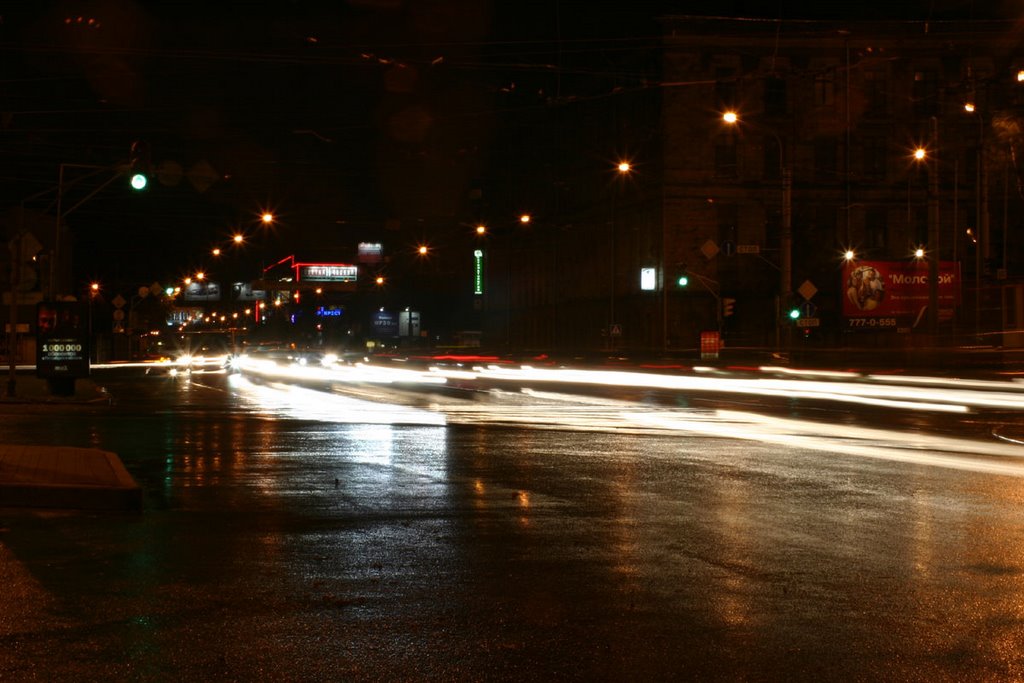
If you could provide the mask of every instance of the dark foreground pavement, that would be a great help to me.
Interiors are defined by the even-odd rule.
[[[0,507],[23,507],[102,510],[140,510],[142,503],[141,490],[115,453],[92,448],[6,444],[0,444]],[[77,406],[108,403],[110,399],[104,390],[88,379],[78,381],[74,396],[53,396],[44,381],[33,376],[18,374],[13,397],[4,393],[0,406],[5,411],[33,409],[54,410],[73,409]]]

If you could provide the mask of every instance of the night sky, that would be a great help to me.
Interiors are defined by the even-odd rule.
[[[59,166],[65,164],[65,209],[92,195],[65,217],[74,235],[77,278],[129,283],[171,279],[203,263],[209,250],[239,228],[260,241],[262,254],[239,257],[250,267],[260,259],[291,253],[322,260],[347,260],[357,241],[381,239],[396,243],[442,238],[482,210],[510,211],[497,185],[527,171],[534,160],[514,160],[517,139],[543,123],[546,113],[625,88],[654,86],[659,15],[682,14],[784,18],[857,18],[931,18],[1007,16],[1022,3],[925,2],[918,3],[859,2],[852,11],[837,3],[749,2],[633,2],[617,8],[600,3],[357,0],[346,2],[221,3],[49,2],[42,0],[3,12],[0,27],[0,197],[2,212],[31,196],[29,207],[52,214]],[[135,140],[147,146],[154,178],[148,191],[133,194],[121,180],[99,189],[127,159]],[[267,208],[280,218],[269,235],[260,236],[255,216]],[[101,166],[109,170],[74,169],[73,164]]]

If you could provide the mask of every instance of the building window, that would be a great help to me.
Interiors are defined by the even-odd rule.
[[[939,114],[939,103],[938,80],[934,71],[918,71],[914,73],[911,96],[914,115],[918,117],[927,117]]]
[[[834,181],[838,179],[837,167],[838,169],[837,148],[838,150],[836,139],[831,137],[817,138],[814,144],[814,153],[815,173],[818,180],[823,181]]]
[[[884,73],[869,71],[864,73],[864,97],[865,115],[872,118],[885,118],[888,114],[888,99],[887,94],[888,82]]]
[[[764,91],[764,110],[766,115],[771,116],[780,116],[787,114],[787,96],[786,81],[782,78],[770,77],[765,80]]]
[[[777,210],[770,210],[766,212],[765,221],[765,241],[764,245],[766,249],[779,249],[781,242],[781,228],[782,222],[781,211]]]
[[[828,73],[816,74],[814,81],[814,102],[816,106],[833,106],[835,101],[835,80],[833,71]]]
[[[736,179],[738,174],[737,163],[737,153],[735,141],[732,136],[721,136],[715,141],[714,152],[714,173],[716,178],[725,179]]]
[[[721,248],[725,250],[734,248],[737,240],[738,230],[737,226],[738,220],[738,207],[733,204],[716,204],[718,227],[718,243]]]
[[[865,137],[862,143],[863,161],[862,175],[865,179],[877,181],[885,181],[887,169],[887,140],[883,137]]]
[[[865,216],[865,245],[868,249],[883,252],[886,250],[888,242],[888,226],[887,213],[885,209],[876,207],[867,209]]]
[[[781,171],[783,159],[781,155],[782,151],[779,146],[782,139],[777,140],[774,136],[766,136],[763,141],[764,162],[763,175],[764,179],[777,179],[781,178]]]
[[[733,69],[729,68],[716,68],[715,73],[716,82],[715,85],[715,93],[718,105],[722,109],[730,109],[735,107],[737,99],[737,86]]]

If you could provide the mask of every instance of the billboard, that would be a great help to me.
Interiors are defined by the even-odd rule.
[[[192,281],[187,285],[183,291],[183,299],[186,301],[219,301],[221,293],[219,283],[210,281]]]
[[[37,376],[41,378],[83,378],[89,376],[89,331],[88,314],[84,305],[78,302],[44,302],[37,305],[37,341],[36,360]]]
[[[378,242],[360,242],[357,247],[358,259],[359,263],[368,264],[376,264],[381,262],[383,258],[383,245]]]
[[[356,265],[342,264],[327,264],[295,263],[296,279],[301,282],[356,282],[358,270]]]
[[[387,311],[381,310],[373,313],[372,320],[372,327],[374,335],[379,338],[391,338],[399,336],[399,320],[395,313]]]
[[[922,326],[926,321],[930,290],[928,261],[922,259],[911,261],[852,261],[845,264],[842,272],[843,314],[850,329],[893,329]],[[960,303],[960,280],[959,263],[944,261],[939,263],[937,291],[939,322],[952,319],[956,306]]]

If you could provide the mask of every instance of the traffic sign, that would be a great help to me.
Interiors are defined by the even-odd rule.
[[[796,320],[796,325],[800,327],[820,327],[820,318],[800,318]]]
[[[755,255],[760,253],[760,245],[754,244],[740,244],[736,246],[736,253],[739,254],[755,254]]]
[[[799,294],[809,301],[818,291],[817,287],[809,280],[805,280],[797,290]]]
[[[612,324],[610,327],[610,336],[621,336],[622,332],[621,325],[617,324]]]

